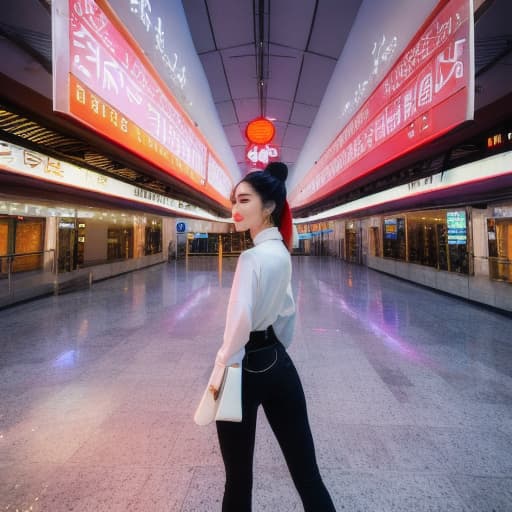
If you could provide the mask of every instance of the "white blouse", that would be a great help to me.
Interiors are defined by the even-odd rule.
[[[263,330],[272,325],[277,337],[286,348],[292,342],[295,320],[295,305],[291,285],[291,257],[283,242],[278,228],[272,227],[262,231],[253,239],[254,247],[243,252],[240,256],[237,264],[228,305],[223,343],[217,354],[214,368],[209,383],[219,390],[225,366],[237,363],[241,364],[245,351],[244,347],[249,339],[250,331]]]

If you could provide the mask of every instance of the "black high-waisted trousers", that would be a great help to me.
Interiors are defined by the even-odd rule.
[[[241,423],[216,421],[219,442],[226,473],[226,482],[222,508],[222,512],[252,512],[253,463],[257,410],[261,404],[271,427],[280,445],[293,480],[302,501],[305,512],[335,512],[335,508],[320,475],[316,460],[314,445],[309,425],[303,388],[294,365],[284,347],[276,338],[272,328],[251,333],[251,338],[246,347],[246,355],[243,361],[242,384],[242,396],[243,418]]]

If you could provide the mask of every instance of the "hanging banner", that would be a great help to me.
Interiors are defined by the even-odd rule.
[[[231,189],[231,179],[205,140],[170,92],[164,81],[160,78],[136,42],[121,23],[105,0],[54,0],[52,4],[53,34],[53,45],[54,109],[72,117],[168,174],[199,191],[225,207],[231,207],[225,190]],[[214,166],[213,179],[209,180],[208,173]]]
[[[295,208],[309,204],[326,197],[344,186],[365,176],[386,164],[440,136],[466,120],[474,119],[474,73],[473,0],[442,0],[426,24],[420,30],[384,79],[342,130],[302,181],[291,194],[291,206]]]

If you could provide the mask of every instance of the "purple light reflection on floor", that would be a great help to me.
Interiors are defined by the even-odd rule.
[[[389,332],[389,326],[382,322],[377,323],[367,314],[362,318],[361,312],[350,306],[331,285],[319,280],[319,288],[323,296],[328,297],[340,306],[342,311],[363,324],[363,329],[368,329],[378,337],[383,340],[388,347],[411,360],[424,364],[430,362],[426,356],[421,354],[418,350],[409,345],[406,341],[397,336],[395,332]],[[380,313],[384,312],[382,307]],[[367,312],[372,310],[367,308]]]

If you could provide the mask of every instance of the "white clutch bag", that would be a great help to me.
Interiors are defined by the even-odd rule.
[[[194,415],[194,420],[197,425],[203,426],[207,425],[213,421],[223,421],[242,422],[242,407],[241,384],[242,370],[239,364],[226,367],[217,400],[214,399],[213,394],[208,388],[204,391],[203,395]]]

